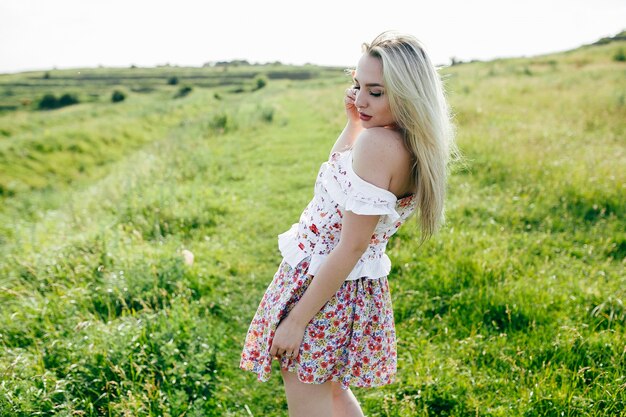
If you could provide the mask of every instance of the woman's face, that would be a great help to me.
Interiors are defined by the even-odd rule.
[[[357,90],[355,104],[360,115],[361,124],[365,128],[394,126],[395,121],[392,115],[384,85],[382,67],[382,62],[379,58],[373,57],[368,54],[364,54],[359,61],[354,76],[354,88]]]

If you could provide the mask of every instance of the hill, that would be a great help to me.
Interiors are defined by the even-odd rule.
[[[348,81],[340,68],[95,69],[0,76],[0,93],[5,107],[0,123],[0,415],[96,415],[283,416],[286,406],[278,373],[264,385],[237,368],[243,338],[258,303],[279,262],[275,236],[289,227],[311,196],[315,174],[344,123],[341,98]],[[625,155],[626,99],[624,41],[618,40],[551,55],[463,64],[442,69],[466,163],[455,167],[450,180],[446,227],[421,248],[416,224],[407,224],[391,241],[387,250],[394,265],[390,279],[398,339],[399,371],[396,383],[376,390],[354,389],[368,416],[618,416],[626,409],[624,382],[626,311]],[[36,101],[46,93],[76,95],[80,103],[53,110],[36,110]],[[115,88],[124,91],[127,98],[113,104],[110,96]],[[183,249],[194,253],[194,263],[184,262]],[[15,105],[15,98],[27,98],[31,103]]]

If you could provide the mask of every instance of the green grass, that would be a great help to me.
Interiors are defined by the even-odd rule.
[[[100,93],[100,98],[54,111],[14,110],[0,116],[0,415],[286,416],[286,404],[278,371],[267,384],[237,368],[247,327],[280,260],[275,236],[293,224],[312,195],[314,178],[344,123],[341,96],[348,82],[339,68],[310,79],[270,79],[265,89],[233,93],[231,84],[196,86],[187,97],[173,98],[179,86],[157,86],[146,80],[147,92],[130,92],[125,102],[113,104],[103,97],[101,81],[133,71],[93,69],[100,79],[78,82],[69,75],[61,92],[74,87],[81,97]],[[398,335],[399,371],[395,384],[378,389],[354,389],[368,416],[621,416],[626,408],[626,280],[625,175],[626,65],[613,58],[624,42],[615,42],[547,56],[465,64],[443,69],[466,164],[455,167],[450,181],[446,225],[440,233],[420,248],[416,222],[405,225],[387,247],[394,266],[390,279]],[[141,69],[143,77],[166,80],[171,71]],[[10,75],[12,84],[33,84],[31,74]],[[183,263],[182,249],[192,250],[196,258],[192,267]],[[48,91],[37,85],[29,87],[33,97]],[[243,76],[251,82],[256,73]]]

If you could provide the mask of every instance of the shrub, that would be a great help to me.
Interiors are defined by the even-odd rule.
[[[183,97],[187,95],[192,91],[192,87],[188,86],[184,86],[182,87],[181,87],[175,96],[176,97]]]
[[[46,109],[54,109],[79,103],[79,100],[76,95],[68,93],[63,94],[59,99],[55,95],[48,93],[41,98],[38,103],[38,108],[43,110]]]
[[[268,81],[267,77],[266,77],[262,75],[259,75],[255,77],[254,85],[256,90],[259,90],[266,86]]]
[[[47,93],[40,100],[38,104],[38,108],[41,109],[54,109],[59,107],[58,103],[58,99],[52,94]]]
[[[168,84],[171,85],[177,85],[179,81],[178,78],[179,77],[173,76],[168,79]]]
[[[59,98],[58,103],[59,107],[62,107],[79,103],[79,102],[78,98],[74,95],[73,94],[65,93]]]
[[[623,49],[620,48],[615,54],[613,57],[613,60],[616,61],[621,62],[625,62],[626,60],[626,54],[625,54]]]
[[[126,97],[126,95],[122,92],[118,90],[115,90],[112,94],[112,95],[111,99],[113,103],[119,102],[123,101]]]
[[[270,123],[273,121],[274,117],[274,109],[270,107],[271,108],[263,108],[261,111],[261,116],[264,121],[268,123]]]
[[[210,121],[209,124],[210,127],[215,130],[222,133],[228,130],[232,126],[233,122],[230,116],[226,113],[220,113],[213,116]]]

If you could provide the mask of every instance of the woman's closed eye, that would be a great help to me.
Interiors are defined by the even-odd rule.
[[[369,94],[374,97],[378,97],[382,96],[383,92],[381,91],[379,91],[369,90]],[[356,90],[360,90],[360,86],[358,85],[354,85],[353,84],[352,89]]]

